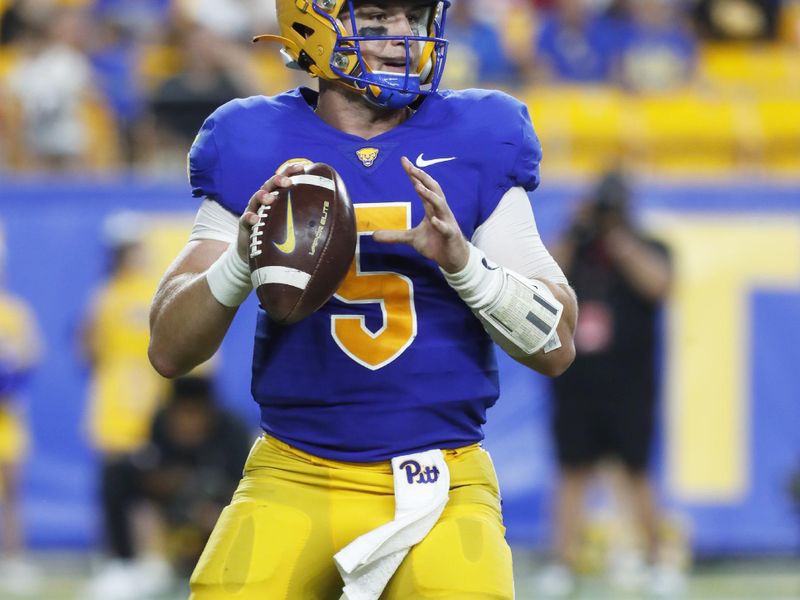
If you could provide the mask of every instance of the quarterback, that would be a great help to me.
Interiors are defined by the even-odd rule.
[[[252,367],[252,394],[259,407],[264,435],[254,444],[239,488],[221,516],[191,579],[192,599],[336,599],[513,598],[511,553],[505,541],[497,482],[489,456],[480,446],[486,413],[499,395],[494,342],[523,365],[553,377],[564,371],[574,359],[575,298],[562,273],[540,241],[527,193],[539,185],[540,147],[525,106],[506,94],[485,90],[439,91],[448,46],[444,34],[448,1],[400,0],[277,0],[280,35],[259,37],[279,43],[288,66],[304,70],[319,80],[319,92],[302,87],[274,97],[253,97],[225,104],[207,119],[189,153],[191,192],[201,201],[190,240],[165,274],[152,304],[150,358],[159,373],[174,378],[209,358],[219,346],[239,306],[253,289],[247,262],[250,231],[262,206],[269,206],[309,162],[324,162],[338,170],[354,203],[359,237],[353,265],[334,297],[316,313],[294,325],[278,326],[259,308]]]

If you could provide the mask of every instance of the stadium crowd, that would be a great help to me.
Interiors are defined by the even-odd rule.
[[[174,174],[204,118],[217,106],[234,97],[276,93],[297,83],[282,64],[276,46],[250,44],[253,34],[276,31],[273,3],[256,0],[0,0],[0,170],[50,169],[86,171],[133,167],[153,173]],[[697,83],[700,46],[710,40],[742,40],[789,44],[798,39],[797,4],[786,1],[644,0],[458,0],[448,15],[449,63],[445,85],[453,87],[478,86],[539,90],[553,85],[606,86],[632,93],[665,93]]]

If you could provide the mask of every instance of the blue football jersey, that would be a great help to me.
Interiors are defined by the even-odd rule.
[[[392,130],[368,140],[332,128],[315,114],[316,92],[303,88],[274,97],[254,97],[225,104],[206,120],[190,152],[190,177],[194,196],[210,198],[240,216],[253,193],[286,162],[295,158],[327,163],[340,173],[355,207],[359,234],[355,260],[337,294],[315,314],[292,326],[277,326],[259,309],[252,369],[252,394],[261,407],[261,425],[268,434],[308,452],[329,459],[358,462],[382,461],[398,455],[435,448],[454,448],[482,441],[486,412],[498,396],[497,370],[492,342],[476,318],[445,281],[436,264],[405,245],[377,244],[370,235],[374,230],[412,228],[425,216],[423,206],[400,163],[401,155],[419,163],[439,182],[466,238],[490,216],[505,192],[516,185],[532,191],[538,184],[541,149],[525,106],[506,94],[485,90],[449,91],[429,96],[411,118]]]

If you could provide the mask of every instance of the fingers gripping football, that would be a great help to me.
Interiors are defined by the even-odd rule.
[[[268,206],[276,200],[278,189],[287,188],[292,186],[291,176],[304,172],[304,165],[300,163],[294,163],[288,165],[265,182],[262,186],[251,198],[244,212],[239,221],[238,246],[239,255],[245,263],[248,259],[251,232],[253,225],[259,222],[258,210],[263,206]]]
[[[353,262],[357,236],[354,209],[343,181],[332,166],[321,163],[311,163],[302,165],[299,171],[290,168],[282,174],[289,177],[288,185],[284,186],[285,180],[278,178],[274,182],[279,188],[271,191],[269,185],[264,190],[269,196],[255,203],[257,219],[250,230],[249,263],[252,281],[261,306],[271,320],[282,325],[291,325],[309,316],[327,302],[341,284]]]
[[[437,181],[426,172],[414,166],[407,158],[402,157],[402,165],[421,200],[425,211],[425,216],[417,226],[408,231],[377,231],[374,235],[374,240],[385,243],[408,243],[424,256],[433,260],[447,272],[457,272],[466,265],[469,254],[468,245]]]

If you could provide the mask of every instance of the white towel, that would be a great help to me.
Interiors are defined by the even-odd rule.
[[[394,458],[391,462],[394,476],[395,505],[395,519],[357,538],[333,557],[345,584],[343,598],[350,600],[377,600],[412,546],[420,542],[437,522],[448,500],[450,483],[449,471],[442,452],[438,449]]]

